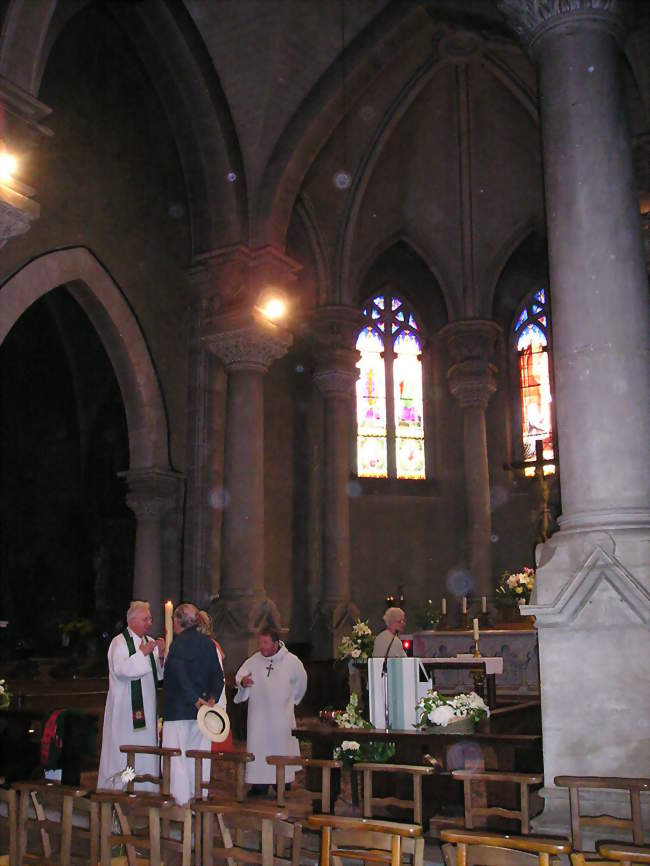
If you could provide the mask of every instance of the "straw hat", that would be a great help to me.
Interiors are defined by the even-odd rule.
[[[218,743],[224,742],[228,737],[230,730],[230,721],[225,709],[219,706],[202,705],[199,709],[197,716],[197,722],[200,730],[206,738],[213,742]]]

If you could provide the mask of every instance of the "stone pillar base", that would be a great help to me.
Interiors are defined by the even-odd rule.
[[[355,604],[348,600],[320,602],[316,611],[312,625],[311,636],[313,657],[319,659],[335,659],[337,655],[337,648],[341,638],[345,633],[349,633],[352,627],[359,617],[359,611]]]
[[[210,612],[213,619],[214,634],[226,654],[225,667],[227,672],[236,671],[243,661],[258,650],[257,636],[260,629],[265,626],[272,626],[282,632],[278,608],[272,600],[264,594],[221,597],[212,602]]]

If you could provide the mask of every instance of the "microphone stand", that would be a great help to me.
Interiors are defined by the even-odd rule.
[[[390,728],[389,719],[388,684],[387,669],[387,662],[390,650],[397,634],[394,632],[392,638],[389,644],[383,661],[382,672],[382,678],[384,681],[385,728],[388,730]]]

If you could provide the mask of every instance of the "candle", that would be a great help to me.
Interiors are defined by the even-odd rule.
[[[479,621],[476,617],[473,620],[473,631],[474,641],[478,643],[479,637]]]
[[[462,600],[462,613],[465,614],[467,613],[467,597],[463,595]]]
[[[164,609],[165,637],[165,654],[167,657],[173,638],[173,602],[169,600],[165,602]]]
[[[441,612],[443,616],[446,616],[447,612],[447,606],[446,597],[443,597],[441,603]]]
[[[481,610],[484,615],[487,611],[487,600],[486,596],[482,596],[481,599]]]

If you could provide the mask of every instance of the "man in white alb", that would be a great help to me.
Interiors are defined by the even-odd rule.
[[[157,746],[157,720],[156,691],[158,680],[162,679],[165,644],[162,638],[152,640],[146,636],[153,622],[147,601],[132,601],[127,613],[127,627],[112,640],[108,650],[109,688],[105,710],[101,753],[97,788],[123,788],[120,773],[126,767],[126,755],[119,751],[121,745]],[[155,756],[139,755],[137,759],[137,772],[158,775],[158,760]],[[136,784],[140,790],[156,790],[152,784]]]
[[[375,640],[373,650],[373,657],[385,658],[386,657],[406,657],[399,634],[404,631],[406,624],[406,617],[404,611],[400,608],[392,607],[387,609],[383,617],[386,627],[386,629],[379,633]]]
[[[294,706],[302,700],[307,687],[307,675],[304,667],[298,657],[288,651],[275,629],[269,628],[261,631],[258,637],[259,651],[242,664],[236,675],[237,693],[234,699],[236,703],[248,701],[247,750],[255,755],[255,761],[246,764],[246,781],[251,784],[251,795],[264,794],[275,781],[275,768],[266,763],[267,755],[300,755],[298,740],[290,734],[295,724]],[[291,784],[295,776],[295,768],[286,767],[286,781]]]

